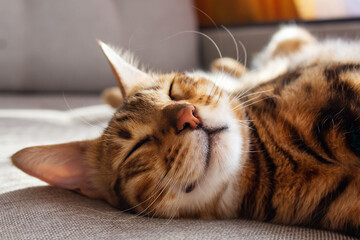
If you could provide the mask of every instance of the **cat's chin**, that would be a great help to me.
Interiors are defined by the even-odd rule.
[[[225,215],[227,215],[226,211],[232,208],[231,204],[233,203],[234,195],[233,183],[236,182],[236,177],[238,172],[241,167],[241,150],[242,140],[237,128],[237,124],[230,120],[227,124],[223,124],[216,126],[202,126],[189,134],[196,138],[198,143],[202,143],[197,146],[197,151],[202,152],[203,159],[198,159],[201,164],[195,162],[189,163],[193,166],[202,168],[199,175],[188,181],[186,186],[182,186],[182,191],[184,195],[179,212],[180,216],[182,211],[186,212],[191,211],[206,210],[209,203],[210,205],[217,197],[221,198],[222,204],[227,210],[223,210]]]
[[[179,137],[183,137],[183,139],[187,139],[189,142],[194,143],[190,151],[189,158],[187,169],[192,172],[190,179],[187,179],[188,185],[192,185],[195,183],[206,174],[210,166],[215,158],[219,158],[218,153],[222,151],[217,148],[222,147],[224,141],[220,136],[224,134],[230,129],[227,125],[223,125],[218,127],[211,127],[203,126],[201,123],[196,129],[192,130],[186,130],[179,133]]]
[[[218,172],[219,176],[221,173],[221,175],[232,172],[234,168],[237,169],[238,165],[238,155],[233,155],[229,154],[229,149],[236,148],[236,143],[239,142],[238,136],[230,131],[228,125],[224,125],[222,126],[209,128],[202,126],[200,130],[204,132],[203,136],[206,136],[206,140],[207,144],[206,149],[205,165],[204,178],[207,174],[211,174],[214,172]],[[225,178],[227,177],[223,176]]]

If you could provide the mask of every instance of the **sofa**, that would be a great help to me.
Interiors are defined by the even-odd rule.
[[[207,221],[151,218],[124,213],[112,207],[103,201],[90,199],[76,193],[51,186],[20,171],[11,164],[10,156],[21,148],[34,145],[51,144],[93,138],[99,136],[115,110],[102,103],[100,95],[101,90],[115,84],[110,68],[94,40],[99,39],[134,52],[145,66],[160,72],[192,70],[210,61],[213,56],[213,47],[207,45],[206,39],[194,33],[197,29],[195,13],[195,9],[191,0],[143,0],[139,1],[123,0],[74,0],[0,0],[0,216],[0,239],[352,239],[335,232],[292,226],[286,226],[241,219]],[[262,32],[268,37],[277,28],[273,26]],[[235,55],[229,49],[230,44],[223,44],[225,51],[230,56]],[[241,37],[241,29],[229,29]],[[214,34],[212,30],[204,30],[203,33]],[[226,33],[220,29],[219,35]]]

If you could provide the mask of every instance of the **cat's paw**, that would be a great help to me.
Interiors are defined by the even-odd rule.
[[[246,71],[246,67],[236,60],[231,58],[225,58],[219,58],[213,61],[211,64],[210,68],[212,72],[216,72],[216,71],[228,73],[230,75],[237,78],[241,77],[247,70]]]
[[[268,46],[269,50],[271,50],[273,56],[284,55],[288,55],[300,51],[303,46],[316,42],[316,39],[306,30],[300,27],[296,26],[285,26],[280,29],[272,38]]]
[[[288,57],[294,54],[299,52],[306,46],[316,43],[316,38],[309,32],[303,28],[299,27],[295,25],[288,26],[284,26],[278,31],[273,35],[269,43],[256,57],[254,61],[254,66],[260,66],[264,64],[269,61],[278,57]]]
[[[108,88],[103,91],[102,94],[102,98],[104,102],[108,104],[114,108],[115,108],[119,107],[123,99],[122,95],[120,91],[119,87],[111,87],[113,88]]]

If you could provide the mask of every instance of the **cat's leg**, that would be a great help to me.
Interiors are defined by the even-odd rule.
[[[121,103],[123,99],[119,87],[112,87],[110,88],[106,88],[102,93],[102,98],[104,102],[108,104],[114,108],[118,108]]]
[[[270,41],[262,51],[256,55],[252,63],[253,69],[240,77],[240,85],[235,91],[241,92],[247,89],[252,88],[276,78],[288,72],[292,68],[296,68],[293,59],[294,58],[308,47],[313,46],[318,41],[309,32],[302,28],[292,25],[294,26],[287,26],[283,27],[273,35]]]

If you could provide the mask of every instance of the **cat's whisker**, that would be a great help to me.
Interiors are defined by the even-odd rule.
[[[242,48],[244,53],[244,66],[246,69],[247,65],[247,51],[244,45],[241,40],[238,40],[238,41]]]
[[[176,182],[175,181],[175,180],[172,176],[171,178],[171,183],[169,187],[167,192],[163,198],[162,198],[158,204],[154,206],[153,210],[152,210],[148,213],[154,212],[153,216],[158,213],[156,213],[158,207],[164,202],[162,201],[165,201],[167,195],[171,192],[172,192],[175,186],[175,184],[171,184]],[[164,211],[162,214],[158,215],[159,217],[163,217],[164,215]],[[179,171],[176,171],[173,176],[175,176],[178,172]]]
[[[231,32],[223,25],[221,27],[229,34],[233,41],[236,49],[236,60],[239,61],[239,50],[238,45],[235,39],[235,38]],[[200,10],[204,14],[211,20],[216,27],[217,28],[218,28],[214,21],[210,18],[207,14]],[[222,81],[224,78],[224,66],[222,63],[222,72],[221,70],[222,76]],[[221,84],[216,84],[222,90],[223,90],[223,86],[219,85]],[[218,82],[217,81],[216,79],[214,84]],[[245,50],[245,54],[246,56],[246,52]],[[245,58],[246,60],[246,57]]]
[[[259,95],[256,96],[244,102],[242,102],[235,107],[231,109],[233,110],[231,111],[234,111],[241,107],[244,107],[244,103],[245,104],[249,102],[253,102],[252,101],[259,98],[261,96]]]
[[[72,112],[73,110],[70,105],[65,96],[65,94],[63,91],[63,99],[67,108],[68,108],[68,110]],[[95,125],[94,125],[87,121],[81,117],[79,117],[79,120],[88,125],[92,127],[97,127],[95,128],[100,127]],[[101,124],[103,123],[101,123],[97,121],[97,123]]]
[[[133,41],[134,37],[136,34],[140,29],[139,27],[138,29],[137,29],[131,33],[131,34],[128,41],[128,48],[127,49],[131,50],[131,42]]]
[[[233,97],[230,103],[231,104],[235,101],[239,101],[237,100],[246,94],[246,93],[252,90],[253,90],[253,88],[249,88],[246,90],[241,92],[241,91],[238,93],[234,95],[230,94],[230,96],[234,96]]]
[[[215,21],[206,13],[202,10],[198,8],[195,6],[193,6],[196,10],[200,12],[208,18],[212,23],[216,29],[220,29],[219,28]],[[222,29],[223,27],[230,35],[234,41],[236,49],[237,55],[237,60],[239,55],[238,48],[237,44],[235,40],[235,39],[231,33],[226,27],[222,25]],[[222,74],[224,71],[224,67],[222,64],[222,72],[221,70]],[[222,89],[220,85],[218,86]],[[222,58],[221,55],[220,58]]]
[[[169,186],[167,191],[164,196],[158,203],[158,204],[153,206],[153,209],[147,212],[147,215],[151,215],[149,214],[153,213],[151,217],[151,218],[155,217],[155,215],[159,217],[163,217],[164,215],[164,213],[161,214],[156,211],[158,211],[158,207],[160,207],[165,200],[168,195],[172,190],[174,188],[174,184],[172,184],[176,181],[172,178],[171,179],[170,186]]]
[[[152,206],[165,190],[169,184],[173,179],[172,177],[169,177],[169,181],[166,184],[162,189],[161,191],[155,199],[142,211],[139,213],[141,214],[143,213]],[[175,174],[178,172],[175,172],[174,175],[175,177]]]
[[[238,97],[236,94],[230,103],[232,103],[232,101],[236,99],[238,101],[239,101],[238,105],[234,107],[233,108],[232,110],[234,111],[240,108],[241,107],[243,107],[244,103],[251,101],[257,98],[257,97],[250,99],[244,102],[241,102],[241,99],[246,98],[250,96],[256,95],[260,96],[260,94],[270,92],[274,91],[272,90],[274,89],[269,89],[267,90],[254,92],[254,93],[247,94],[245,95],[246,92],[248,92],[249,91],[245,91],[245,92],[239,95]]]
[[[222,95],[221,94],[220,92],[218,95],[218,97],[216,103],[217,104],[218,104],[220,100]]]
[[[242,48],[244,53],[244,65],[243,63],[245,70],[247,66],[247,52],[245,47],[243,43],[239,40],[238,41]],[[238,89],[233,89],[231,93],[230,94],[230,95],[234,95],[232,94]],[[246,92],[252,89],[253,88],[249,88]]]
[[[247,105],[244,105],[243,108],[246,108],[256,103],[263,101],[267,99],[273,98],[275,96],[269,96],[267,97],[266,97],[257,101],[251,103]]]
[[[249,119],[238,119],[235,121],[241,122],[245,122],[245,123],[249,122],[253,122],[255,120]]]
[[[234,109],[233,107],[233,110],[238,109],[240,107],[244,107],[247,102],[250,102],[256,99],[262,95],[257,95],[256,97],[249,99],[248,100],[244,102],[240,102]],[[272,91],[272,89],[271,89],[269,90],[268,90],[260,92],[256,92],[253,94],[248,94],[247,96],[243,96],[242,98],[247,97],[251,95],[260,94],[265,92]],[[275,95],[268,95],[266,96],[262,96],[265,97],[261,100],[265,100],[266,99],[275,97]],[[253,103],[255,103],[259,102],[257,101],[255,102]],[[251,105],[246,105],[249,106]]]
[[[180,198],[177,198],[177,202],[176,202],[175,206],[177,206],[176,208],[176,212],[175,210],[173,216],[169,218],[166,224],[169,224],[174,217],[175,217],[179,210],[180,206],[179,202],[182,202],[182,200],[184,196],[184,194],[181,194],[181,201]],[[187,186],[189,182],[189,179],[187,179],[185,186]],[[184,173],[183,175],[183,179],[182,177],[181,183],[183,182],[185,175]],[[191,173],[191,175],[193,171],[192,169]]]
[[[244,91],[241,91],[238,93],[234,95],[234,99],[236,99],[236,100],[240,98],[250,91],[254,89],[253,88],[249,88]]]
[[[214,40],[208,35],[204,33],[194,30],[185,30],[171,35],[167,37],[160,40],[160,42],[167,40],[182,34],[187,33],[191,33],[198,34],[208,39],[214,46],[215,47],[220,59],[224,58],[223,57],[219,47],[218,46]],[[213,87],[208,94],[206,95],[212,95]],[[220,72],[224,72],[224,66],[222,66],[222,71]],[[217,83],[217,79],[216,77],[215,83]]]
[[[238,45],[233,34],[230,32],[228,28],[227,28],[223,25],[220,26],[229,34],[233,41],[235,46],[236,58],[237,61],[239,61],[239,50]]]
[[[180,181],[178,181],[178,182],[181,186],[184,181],[185,175],[184,173],[183,173]],[[178,206],[179,198],[177,198],[176,201],[176,203],[174,203],[176,209],[177,204]],[[172,217],[173,217],[177,214],[178,210],[178,207],[176,211],[174,211],[174,215]],[[188,182],[188,180],[185,185],[186,186]],[[191,174],[192,172],[194,170],[191,170]],[[172,186],[175,187],[175,185]],[[182,196],[184,195],[182,194],[181,194]],[[169,218],[170,220],[171,218],[171,217]],[[167,224],[169,223],[168,221]],[[172,189],[171,190],[172,192]]]
[[[233,34],[223,25],[220,26],[229,34],[229,35],[233,41],[235,46],[236,54],[236,61],[239,61],[239,50],[238,45]],[[222,77],[222,81],[225,78],[224,67],[223,63],[221,61],[222,67],[221,75]],[[217,84],[218,78],[216,78],[215,83],[217,85],[220,85],[218,84]],[[232,95],[235,90],[235,89],[229,94]]]
[[[258,94],[265,93],[273,91],[273,89],[267,89],[269,90],[259,91],[252,93],[239,97],[238,96],[238,100],[240,100],[247,97]]]
[[[216,88],[220,86],[219,81],[219,79],[221,83],[224,80],[225,76],[224,71],[224,67],[222,63],[222,68],[221,72],[215,73],[217,74],[215,78],[215,82],[214,82],[210,92],[208,95],[211,96],[213,95],[215,90],[216,90]]]
[[[212,23],[215,28],[218,29],[218,26],[212,17],[211,17],[205,12],[199,8],[194,5],[192,5],[192,7],[201,13],[209,19]]]
[[[171,182],[173,183],[171,187],[170,185],[168,192],[166,195],[161,201],[158,205],[157,207],[161,207],[162,202],[164,202],[167,200],[165,199],[168,193],[169,195],[176,187],[178,187],[176,183],[175,179]],[[164,214],[166,213],[164,212],[159,216],[162,217],[167,217]],[[182,182],[183,179],[183,177],[181,181],[177,181],[179,182],[177,183]],[[175,213],[176,215],[177,210]]]
[[[249,130],[253,130],[253,128],[248,125],[250,124],[242,123],[238,123],[238,125],[242,128],[248,129]]]
[[[198,34],[206,38],[213,44],[217,51],[220,58],[222,58],[222,55],[220,50],[217,44],[216,43],[211,37],[204,33],[194,30],[184,30],[186,31],[182,31],[169,36],[159,41],[164,41],[177,36],[185,33],[193,33]]]
[[[160,191],[156,198],[144,209],[136,214],[136,216],[140,216],[148,210],[156,201],[161,195],[166,188],[168,184],[169,184],[171,179],[169,179],[169,180],[166,184]]]
[[[235,102],[233,101],[237,101],[236,97],[231,95],[228,95],[228,101],[226,102],[229,102],[229,106],[230,106]]]
[[[156,195],[156,190],[162,183],[168,175],[168,172],[172,171],[171,170],[171,168],[164,176],[159,182],[152,192],[150,194],[152,195],[150,196],[144,201],[129,209],[127,210],[129,210],[138,206],[144,203],[150,199],[154,196]],[[173,175],[174,177],[178,172],[179,170],[176,170]],[[170,177],[169,181],[170,181],[174,178]],[[166,193],[166,195],[168,194],[170,190]],[[165,184],[168,185],[168,184],[169,183]],[[161,199],[160,203],[162,201]]]
[[[137,207],[143,204],[148,201],[154,196],[158,193],[157,192],[158,189],[161,185],[165,179],[166,175],[165,173],[164,177],[162,177],[152,190],[147,198],[143,201],[123,211],[128,211]]]
[[[156,195],[156,190],[157,192],[158,186],[159,188],[165,179],[168,173],[167,171],[164,175],[155,186],[151,192],[150,191],[148,198],[143,201],[127,209],[123,210],[123,212],[125,212],[133,209],[150,200],[152,197]]]
[[[175,179],[174,177],[179,173],[180,169],[176,169],[176,171],[172,174],[172,178],[171,176],[170,178],[172,182],[173,183],[175,183]],[[173,185],[170,185],[167,192],[165,196],[166,196],[176,187],[176,184],[172,184]],[[157,205],[161,206],[161,204],[165,199],[165,197],[159,202],[159,204]],[[180,182],[184,179],[182,178],[183,179],[179,182],[182,183]],[[183,176],[184,178],[184,175]]]

